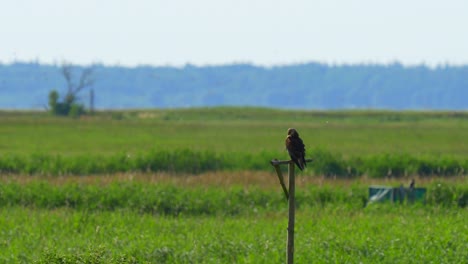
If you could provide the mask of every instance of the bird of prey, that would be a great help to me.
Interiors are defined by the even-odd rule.
[[[287,132],[287,136],[285,141],[286,147],[290,156],[292,161],[298,166],[300,170],[304,169],[306,165],[305,158],[305,146],[297,131],[293,128],[289,128]]]

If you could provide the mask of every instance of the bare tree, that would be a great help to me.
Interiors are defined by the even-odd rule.
[[[78,93],[85,88],[93,85],[95,80],[93,74],[93,67],[88,67],[83,69],[77,83],[74,81],[73,66],[67,63],[63,63],[61,68],[61,72],[66,81],[67,89],[67,93],[65,97],[65,102],[69,104],[75,103]]]
[[[77,102],[77,94],[85,88],[94,85],[93,67],[88,67],[81,70],[78,76],[78,69],[72,65],[64,62],[61,67],[61,72],[66,82],[66,86],[67,90],[64,98],[62,102],[58,102],[58,92],[54,90],[51,91],[49,95],[49,102],[50,110],[53,114],[58,115],[68,115],[73,117],[77,117],[84,113],[84,105]],[[93,92],[91,92],[91,96],[95,96]],[[90,107],[93,108],[92,104]]]

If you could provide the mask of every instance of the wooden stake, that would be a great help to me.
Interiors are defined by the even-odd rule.
[[[281,186],[285,195],[287,201],[289,198],[289,196],[288,191],[285,184],[283,175],[281,170],[279,161],[276,159],[274,160],[272,160],[271,163],[274,167],[276,172]]]
[[[289,210],[288,215],[288,224],[287,233],[288,231],[287,240],[287,254],[286,258],[288,264],[294,264],[294,237],[295,215],[295,165],[292,160],[284,161],[280,161],[275,159],[270,162],[274,167],[275,169],[284,193],[288,202],[288,206]],[[283,164],[288,164],[288,172],[289,192],[286,188],[280,165],[285,165]],[[307,159],[306,162],[311,162],[313,159]]]
[[[288,203],[289,201],[288,227],[287,232],[288,230],[287,241],[287,264],[294,264],[294,237],[295,215],[295,176],[294,169],[295,171],[295,166],[294,162],[290,162],[288,167],[289,179],[289,196]]]

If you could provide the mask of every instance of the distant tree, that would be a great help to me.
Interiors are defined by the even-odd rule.
[[[62,74],[66,81],[67,85],[67,93],[65,97],[65,102],[71,104],[75,103],[77,99],[77,95],[81,90],[94,84],[93,71],[92,67],[84,68],[82,71],[77,84],[73,79],[73,66],[70,64],[64,63],[61,68]]]
[[[78,117],[84,113],[84,106],[78,102],[78,93],[85,88],[90,86],[94,84],[93,71],[92,67],[84,68],[81,72],[77,82],[75,79],[74,68],[71,64],[63,63],[61,67],[61,73],[65,80],[67,89],[63,102],[58,102],[59,96],[57,90],[52,90],[49,94],[49,105],[51,113],[55,115],[68,115],[74,117]]]

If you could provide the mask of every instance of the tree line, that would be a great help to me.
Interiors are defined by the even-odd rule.
[[[72,65],[78,76],[85,73],[90,68],[92,72],[92,82],[85,86],[95,91],[94,102],[97,108],[115,109],[140,108],[193,107],[223,105],[305,109],[434,109],[467,110],[468,106],[465,98],[468,98],[468,66],[453,66],[447,65],[431,68],[423,65],[415,66],[407,66],[397,63],[386,65],[329,65],[318,63],[307,63],[269,67],[262,67],[249,64],[239,64],[208,66],[161,67],[145,66],[134,67],[108,66],[98,64],[89,66]],[[63,70],[63,65],[45,65],[37,63],[15,63],[11,64],[0,64],[0,108],[37,109],[48,108],[49,93],[54,89],[62,98],[67,95],[70,87]],[[75,94],[73,101],[89,107],[91,93],[82,91]],[[79,86],[79,76],[77,80]]]

